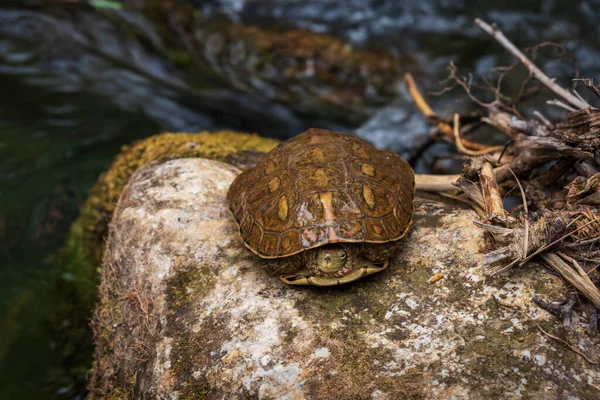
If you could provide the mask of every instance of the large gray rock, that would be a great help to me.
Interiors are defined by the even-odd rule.
[[[105,255],[100,298],[93,324],[97,348],[90,398],[102,398],[317,399],[484,398],[550,398],[561,397],[596,398],[600,393],[600,370],[558,342],[542,334],[534,323],[517,311],[499,306],[492,296],[507,304],[520,307],[546,330],[560,336],[560,322],[531,303],[533,293],[545,294],[550,298],[565,294],[561,281],[539,268],[530,267],[487,282],[478,264],[485,246],[483,233],[473,225],[474,213],[420,200],[415,221],[402,252],[386,271],[338,288],[290,287],[262,271],[251,254],[242,247],[225,202],[227,188],[239,170],[226,164],[200,159],[180,159],[145,167],[136,173],[124,191],[112,222]],[[568,337],[572,344],[593,359],[600,359],[596,338],[587,333],[585,315],[576,314]],[[445,276],[434,284],[427,281],[438,272]]]

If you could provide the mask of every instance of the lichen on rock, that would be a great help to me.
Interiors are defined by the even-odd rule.
[[[264,272],[254,257],[242,245],[225,202],[226,188],[240,170],[230,165],[214,161],[187,158],[151,164],[136,172],[124,191],[111,224],[105,255],[100,297],[93,324],[97,348],[90,386],[90,398],[179,398],[234,399],[259,398],[318,399],[477,398],[568,397],[591,398],[597,394],[600,371],[560,344],[541,333],[533,322],[513,310],[499,306],[494,297],[506,304],[518,306],[550,333],[560,329],[560,323],[530,301],[531,295],[542,288],[546,293],[561,294],[566,289],[559,279],[538,269],[524,269],[488,282],[479,266],[484,245],[483,232],[473,225],[474,213],[427,201],[418,201],[414,224],[401,252],[387,270],[351,284],[333,288],[291,287]],[[600,355],[582,320],[575,318],[569,339],[592,358]],[[428,278],[439,272],[445,277],[431,284]]]

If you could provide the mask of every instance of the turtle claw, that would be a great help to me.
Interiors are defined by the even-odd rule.
[[[370,262],[360,268],[355,270],[346,276],[337,278],[331,277],[309,275],[297,274],[288,274],[280,275],[280,278],[284,283],[292,285],[309,285],[325,287],[328,286],[335,286],[351,282],[366,276],[382,271],[389,265],[389,261],[384,261],[386,262],[375,264]]]
[[[363,268],[366,272],[364,276],[367,276],[381,271],[387,268],[389,264],[389,260],[382,263],[381,262],[381,266],[377,266],[380,264],[372,264]]]
[[[312,283],[308,280],[311,278],[304,275],[294,274],[286,274],[284,275],[280,275],[280,279],[285,283],[291,285],[311,285]]]
[[[326,286],[335,286],[341,284],[340,279],[298,274],[290,274],[288,275],[280,275],[280,278],[284,283],[292,285],[308,285],[319,286],[323,287]]]

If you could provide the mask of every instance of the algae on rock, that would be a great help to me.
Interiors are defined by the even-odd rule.
[[[291,287],[266,274],[240,241],[224,200],[227,188],[239,170],[227,164],[199,159],[180,159],[147,166],[137,172],[124,191],[112,221],[106,249],[99,304],[94,319],[96,353],[90,386],[91,398],[118,396],[157,398],[238,398],[389,399],[404,398],[567,397],[591,398],[597,394],[600,371],[566,348],[542,334],[535,324],[514,311],[498,306],[492,295],[507,304],[519,306],[552,333],[561,328],[559,322],[531,302],[530,297],[540,285],[553,294],[566,291],[560,279],[536,269],[520,270],[486,283],[480,267],[483,232],[473,225],[474,213],[431,202],[418,201],[414,224],[400,253],[387,270],[354,283],[335,288]],[[598,358],[600,352],[586,331],[584,322],[576,319],[570,338],[591,357]],[[427,278],[439,272],[445,278],[431,284]]]

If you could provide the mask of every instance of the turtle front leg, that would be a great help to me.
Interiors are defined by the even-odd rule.
[[[280,275],[280,278],[284,283],[292,285],[309,285],[325,287],[328,286],[335,286],[351,282],[361,278],[381,271],[388,267],[390,261],[379,262],[375,263],[361,258],[356,268],[349,273],[341,277],[337,277],[313,275],[309,273],[305,274],[300,273],[292,274],[284,274]]]
[[[313,285],[313,283],[309,280],[311,277],[306,275],[300,274],[283,274],[279,276],[282,281],[287,284],[292,285]]]

